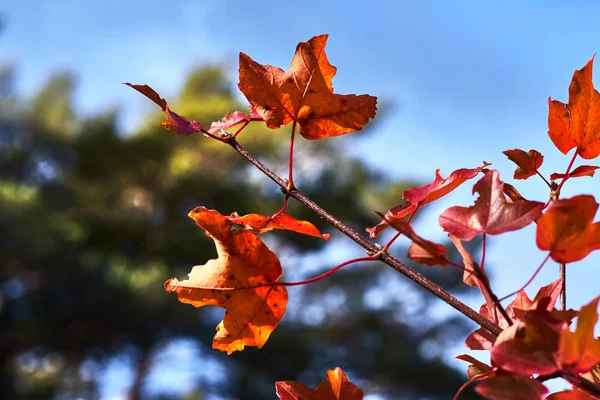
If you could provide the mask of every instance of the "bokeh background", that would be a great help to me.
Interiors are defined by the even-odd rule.
[[[547,200],[548,190],[540,179],[514,183],[513,166],[500,152],[511,148],[536,149],[546,155],[542,173],[563,172],[569,159],[555,149],[547,136],[547,96],[566,101],[572,71],[582,67],[600,47],[599,6],[596,2],[508,1],[496,6],[476,1],[291,2],[204,0],[143,1],[9,0],[0,5],[0,389],[2,399],[275,399],[274,381],[296,379],[316,388],[327,370],[340,365],[367,394],[367,399],[449,399],[466,379],[466,364],[453,358],[466,350],[462,342],[474,325],[384,265],[354,265],[312,286],[291,288],[287,314],[262,350],[250,349],[228,356],[209,347],[223,309],[183,306],[161,286],[170,277],[184,278],[191,268],[215,256],[213,243],[186,215],[198,204],[228,212],[272,214],[281,205],[282,193],[229,148],[199,136],[180,137],[160,128],[158,108],[120,82],[151,84],[179,113],[207,124],[247,105],[236,87],[237,52],[243,51],[259,62],[287,67],[298,42],[329,32],[328,58],[339,69],[333,83],[337,93],[367,93],[381,97],[378,118],[362,131],[322,142],[297,142],[297,186],[338,217],[360,231],[379,222],[371,210],[384,211],[400,203],[403,189],[431,181],[438,167],[444,176],[458,168],[473,168],[486,160],[529,199]],[[291,234],[265,234],[265,240],[280,257],[287,281],[308,278],[363,252],[299,206],[292,203],[291,214],[309,220],[333,235],[331,243]],[[533,227],[490,239],[486,258],[495,291],[502,297],[523,285],[545,256],[535,245]],[[287,130],[273,132],[254,123],[239,140],[279,174],[286,175]],[[598,293],[598,254],[594,254],[569,268],[568,306],[578,308]],[[421,211],[416,223],[417,231],[431,240],[445,241],[436,216],[451,204],[471,205],[471,182],[458,191]],[[458,270],[413,266],[477,309],[482,298],[463,284]],[[569,181],[562,194],[600,193],[597,177]],[[529,293],[557,278],[557,267],[550,263],[534,281]],[[403,259],[407,243],[400,240],[391,250]],[[469,247],[477,257],[480,246],[475,240]]]

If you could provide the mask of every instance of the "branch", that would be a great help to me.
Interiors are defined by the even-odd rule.
[[[229,136],[226,142],[264,174],[280,186],[282,190],[286,195],[295,199],[347,236],[366,250],[370,256],[380,252],[380,260],[404,275],[420,286],[424,288],[491,333],[496,336],[503,330],[501,328],[453,296],[447,291],[417,272],[411,269],[403,263],[382,249],[381,245],[372,243],[364,238],[357,232],[334,217],[305,195],[294,188],[288,191],[288,183],[259,161],[242,146],[233,136]]]

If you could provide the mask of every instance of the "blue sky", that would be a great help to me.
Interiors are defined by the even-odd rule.
[[[88,114],[113,104],[121,107],[123,127],[131,129],[153,105],[119,83],[126,81],[149,84],[165,97],[177,92],[188,71],[200,62],[226,62],[235,81],[238,51],[243,51],[257,61],[287,68],[296,44],[318,34],[329,33],[328,58],[339,70],[333,82],[338,93],[367,93],[382,97],[395,105],[375,132],[347,146],[337,137],[344,149],[397,177],[415,177],[430,181],[438,167],[444,176],[456,168],[479,166],[482,160],[492,162],[507,182],[515,184],[526,197],[545,201],[549,193],[539,179],[516,183],[511,179],[514,167],[500,152],[511,148],[536,149],[545,155],[543,174],[563,171],[570,159],[555,149],[547,136],[548,96],[564,101],[573,71],[583,66],[600,48],[600,5],[593,1],[507,1],[495,3],[476,1],[306,1],[302,2],[190,0],[147,0],[87,2],[72,0],[7,0],[0,7],[6,22],[0,37],[0,63],[13,63],[17,68],[17,89],[26,96],[35,92],[53,71],[71,70],[77,73],[79,84],[75,97],[79,111]],[[519,287],[545,256],[535,246],[533,226],[521,231],[489,239],[488,263],[494,270],[493,286],[501,296]],[[598,252],[569,268],[569,306],[578,307],[598,294],[598,286],[600,257]],[[435,216],[451,205],[472,205],[469,182],[459,192],[429,207],[432,211],[418,227],[418,232],[434,240],[443,238]],[[562,197],[584,192],[594,194],[600,201],[598,177],[569,181]],[[548,266],[533,284],[538,287],[556,278],[556,267]],[[467,300],[477,308],[482,299]],[[441,303],[438,312],[448,312],[447,307]]]

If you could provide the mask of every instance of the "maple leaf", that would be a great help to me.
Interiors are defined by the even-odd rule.
[[[560,338],[559,356],[562,366],[577,374],[587,372],[600,363],[600,338],[594,337],[594,328],[598,318],[597,309],[600,297],[596,297],[592,302],[582,307],[577,320],[577,326],[575,332],[570,332],[569,328],[566,324],[563,327]]]
[[[485,398],[491,400],[505,400],[509,399],[516,400],[539,400],[543,399],[548,390],[542,383],[532,378],[512,375],[505,375],[491,377],[485,380],[476,387],[475,391]]]
[[[568,390],[555,393],[547,397],[546,400],[596,400],[597,398],[590,395],[586,392],[582,390],[575,388],[571,389],[573,390]]]
[[[128,83],[123,83],[126,85],[131,87],[144,95],[161,107],[167,118],[167,121],[162,121],[161,126],[178,134],[182,134],[188,136],[195,132],[202,131],[202,127],[200,123],[196,121],[188,119],[170,110],[165,99],[160,97],[161,96],[148,85],[140,85]]]
[[[443,266],[448,265],[448,261],[445,256],[447,250],[445,246],[433,242],[425,239],[415,233],[411,226],[407,221],[399,220],[390,221],[390,225],[407,237],[412,241],[408,251],[407,257],[412,260],[420,264],[424,264],[430,266],[434,266],[439,265]]]
[[[443,178],[440,174],[438,168],[436,171],[436,176],[431,183],[418,187],[408,189],[403,192],[402,198],[408,200],[405,204],[394,207],[385,214],[384,220],[374,227],[365,229],[371,238],[376,238],[382,231],[388,227],[390,222],[403,219],[414,212],[418,206],[421,207],[448,194],[467,180],[473,178],[480,172],[485,171],[490,164],[484,161],[483,165],[476,168],[470,169],[464,168],[453,171],[447,178]]]
[[[543,155],[537,151],[532,149],[528,152],[518,149],[502,151],[506,156],[518,166],[514,174],[514,179],[526,179],[536,174],[537,171],[543,162]]]
[[[596,170],[600,168],[599,166],[583,165],[576,168],[567,175],[571,178],[576,177],[590,176],[594,176]],[[565,178],[566,175],[561,173],[554,173],[550,175],[550,180],[555,180]]]
[[[473,379],[479,375],[492,371],[493,369],[492,367],[478,360],[472,356],[465,354],[460,355],[455,357],[455,358],[468,362],[470,364],[467,371],[469,379]]]
[[[347,376],[341,368],[338,367],[333,370],[327,370],[326,377],[316,390],[314,390],[301,383],[292,381],[282,381],[276,382],[276,393],[281,400],[362,400],[364,395],[362,390],[348,380]]]
[[[542,250],[550,250],[550,255],[555,262],[570,263],[581,260],[591,252],[600,248],[600,222],[592,223],[598,207],[592,195],[579,195],[568,199],[561,199],[551,202],[545,213],[537,222],[536,241],[538,247]]]
[[[541,215],[544,203],[534,201],[522,200],[508,203],[503,192],[503,183],[499,180],[499,171],[493,170],[483,176],[473,187],[473,193],[478,192],[480,195],[473,206],[467,208],[458,206],[450,207],[440,215],[439,220],[440,225],[445,231],[454,235],[462,240],[469,241],[479,234],[484,233],[495,235],[523,228]]]
[[[521,311],[531,309],[532,306],[543,298],[549,298],[546,311],[552,311],[554,307],[562,288],[562,280],[559,279],[541,288],[540,288],[533,301],[529,298],[525,291],[521,289],[516,295],[512,302],[506,307],[506,311],[510,318],[514,320],[522,316]],[[479,328],[470,334],[465,341],[466,346],[472,350],[491,350],[497,338],[485,329]],[[506,329],[510,326],[504,318],[498,318],[495,308],[490,307],[486,301],[480,308],[479,313],[484,317],[494,322],[502,329]]]
[[[284,286],[273,285],[281,275],[282,271],[279,260],[255,234],[248,230],[231,230],[233,223],[226,217],[213,210],[198,206],[188,214],[215,242],[218,258],[210,260],[205,264],[193,267],[188,279],[183,281],[173,278],[164,283],[165,290],[176,293],[180,302],[191,304],[197,307],[208,305],[215,305],[226,309],[225,316],[217,327],[217,332],[213,340],[213,348],[230,353],[244,349],[244,345],[262,347],[283,316],[287,305],[287,292]]]
[[[269,128],[276,129],[295,120],[299,125],[299,130],[303,137],[312,140],[341,135],[361,129],[376,113],[376,97],[365,95],[344,95],[334,94],[331,82],[337,70],[328,61],[324,50],[328,35],[320,35],[298,44],[295,55],[287,72],[277,67],[257,63],[244,53],[240,53],[239,62],[239,88],[253,107],[263,118]]]
[[[310,236],[318,237],[328,241],[330,236],[329,234],[322,234],[311,222],[298,220],[291,216],[286,214],[280,214],[273,218],[258,214],[248,214],[240,217],[236,212],[227,217],[232,222],[239,225],[243,225],[247,228],[250,229],[259,234],[276,229],[288,230]]]
[[[565,104],[559,101],[549,98],[548,134],[555,145],[563,154],[567,154],[575,146],[579,155],[585,159],[594,159],[600,154],[600,93],[593,87],[592,74],[594,56],[582,69],[575,71],[569,89],[569,102]]]
[[[242,123],[253,121],[261,121],[264,119],[253,109],[250,114],[246,114],[239,111],[232,112],[225,115],[220,121],[212,122],[210,129],[208,131],[209,133],[214,134],[222,130],[227,130],[232,127]]]

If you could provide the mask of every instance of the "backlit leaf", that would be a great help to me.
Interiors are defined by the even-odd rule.
[[[600,154],[600,93],[593,87],[592,74],[594,56],[582,69],[575,71],[569,89],[569,102],[565,104],[556,100],[549,99],[548,134],[555,145],[563,154],[567,154],[572,148],[576,148],[579,155],[585,159],[594,159]]]
[[[276,392],[280,400],[362,400],[364,395],[362,390],[349,381],[342,369],[338,367],[333,370],[328,370],[324,381],[320,384],[316,390],[312,389],[301,383],[292,381],[282,381],[276,382]]]
[[[577,374],[587,372],[600,363],[600,338],[594,337],[594,328],[598,320],[597,309],[600,297],[597,297],[590,303],[582,307],[577,320],[577,326],[575,332],[570,332],[569,327],[565,325],[561,334],[559,354],[562,365]]]
[[[576,168],[568,174],[570,178],[577,177],[590,176],[594,176],[596,170],[600,168],[599,166],[583,165]],[[550,179],[553,180],[561,179],[565,177],[565,174],[559,173],[554,173],[550,175]]]
[[[599,206],[592,195],[579,195],[571,198],[555,200],[551,203],[544,214],[537,222],[536,241],[538,247],[542,250],[549,250],[553,261],[564,263],[570,263],[581,260],[591,252],[600,248],[600,222],[592,222]]]
[[[302,136],[312,140],[341,135],[361,129],[376,113],[376,98],[368,95],[344,95],[334,94],[331,82],[336,70],[328,61],[324,49],[328,35],[320,35],[298,44],[295,55],[287,72],[277,67],[257,63],[244,53],[240,53],[239,64],[239,87],[257,113],[261,115],[269,128],[275,129],[295,121],[299,124],[299,131]]]
[[[506,156],[518,166],[514,174],[514,179],[526,179],[531,176],[536,174],[536,172],[543,163],[543,155],[537,151],[532,149],[528,152],[518,149],[502,151]]]
[[[282,271],[279,260],[257,236],[249,230],[231,230],[233,223],[226,217],[214,210],[198,207],[188,214],[215,242],[218,258],[210,260],[205,264],[193,267],[188,279],[183,281],[173,278],[165,282],[164,287],[169,292],[175,292],[181,302],[191,304],[197,307],[213,305],[227,309],[225,315],[217,327],[217,333],[213,340],[213,347],[230,354],[247,346],[262,347],[283,316],[287,305],[287,292],[285,287],[273,285],[281,275]]]
[[[475,201],[475,205],[467,208],[458,206],[451,207],[442,213],[439,218],[440,225],[445,231],[454,235],[462,240],[470,240],[480,233],[495,235],[523,228],[541,215],[544,203],[524,200],[508,203],[503,192],[503,184],[500,180],[498,171],[492,169],[473,186],[473,193],[480,193],[479,198]]]
[[[232,112],[227,114],[219,121],[213,122],[208,132],[212,134],[218,133],[221,130],[228,130],[232,127],[246,122],[255,121],[261,121],[264,119],[253,109],[250,114],[246,114],[239,111]]]
[[[548,390],[542,383],[534,379],[526,377],[509,375],[497,376],[491,377],[485,380],[476,387],[476,392],[485,398],[491,400],[539,400],[543,399]]]
[[[230,217],[226,217],[232,222],[239,225],[243,225],[259,234],[272,230],[277,229],[289,230],[306,235],[318,237],[329,241],[329,234],[321,234],[319,230],[311,223],[307,221],[300,221],[289,215],[285,214],[281,214],[273,218],[257,214],[248,214],[240,217],[237,213],[233,213]]]

